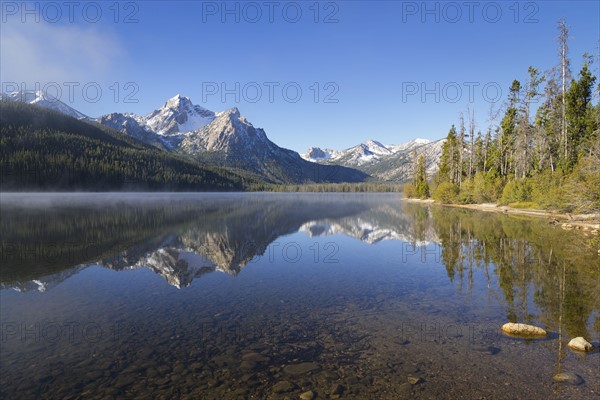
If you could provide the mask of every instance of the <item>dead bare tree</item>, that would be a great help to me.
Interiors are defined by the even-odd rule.
[[[564,18],[561,18],[558,23],[559,34],[558,38],[560,61],[562,84],[562,88],[561,92],[562,96],[561,129],[561,135],[565,160],[568,156],[568,140],[566,114],[566,103],[567,81],[570,74],[570,63],[568,57],[568,37],[569,39],[568,27]]]
[[[464,159],[465,125],[464,116],[462,112],[460,112],[459,117],[459,133],[458,142],[459,152],[458,175],[458,184],[460,188],[462,184],[463,161]]]
[[[472,178],[473,165],[474,147],[475,127],[474,109],[470,110],[468,107],[467,110],[469,121],[469,125],[470,147],[469,158],[468,179]]]

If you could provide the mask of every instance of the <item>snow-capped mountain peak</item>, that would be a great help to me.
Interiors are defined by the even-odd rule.
[[[362,144],[370,153],[382,155],[383,154],[391,154],[392,152],[391,150],[381,143],[375,140],[368,140],[368,141]]]
[[[245,121],[245,117],[241,117],[240,114],[239,110],[237,107],[233,107],[218,113],[216,113],[216,117],[226,116],[234,118],[243,118]]]
[[[167,100],[165,104],[166,107],[175,108],[182,106],[182,104],[188,105],[192,105],[191,101],[189,97],[182,96],[178,94],[173,97]]]
[[[17,91],[9,93],[2,93],[1,97],[3,100],[23,102],[36,105],[59,112],[66,115],[79,119],[89,119],[89,117],[64,103],[59,99],[41,90],[28,90],[24,91]]]
[[[252,148],[254,152],[265,150],[269,148],[273,145],[267,138],[265,133],[262,129],[256,128],[243,116],[242,116],[237,108],[233,107],[224,111],[217,113],[212,121],[201,129],[186,136],[183,140],[181,146],[183,150],[191,154],[204,151],[225,151],[226,153],[235,148],[243,152],[250,151]]]
[[[202,128],[214,120],[215,113],[200,106],[193,104],[189,98],[178,94],[171,98],[160,108],[154,111],[143,118],[143,124],[153,131],[161,135],[171,135],[196,131]]]
[[[328,148],[322,149],[319,147],[310,147],[307,152],[301,155],[301,157],[308,161],[319,161],[324,160],[331,159],[336,157],[338,153],[334,150]]]

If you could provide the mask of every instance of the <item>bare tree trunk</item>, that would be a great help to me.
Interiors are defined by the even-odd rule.
[[[484,173],[487,172],[487,164],[488,154],[489,138],[487,134],[484,143],[483,158],[483,171]]]
[[[561,129],[561,133],[564,149],[564,155],[565,161],[568,157],[568,140],[566,114],[566,102],[567,80],[569,65],[569,61],[567,57],[568,49],[568,28],[564,19],[560,19],[558,24],[559,30],[559,35],[558,39],[560,48],[560,61],[561,67],[562,89]]]
[[[455,183],[455,176],[456,178],[455,171],[455,150],[453,145],[449,145],[450,157],[450,177],[451,183]]]
[[[502,141],[503,135],[500,135],[499,141],[500,155],[500,168],[501,176],[505,176],[505,157],[503,145],[503,139]]]
[[[460,122],[460,128],[458,144],[459,148],[459,154],[458,177],[458,184],[460,188],[462,184],[462,175],[463,163],[464,153],[463,155],[464,147],[465,127],[464,116],[461,111],[459,118]]]
[[[489,112],[488,121],[489,125],[488,126],[488,133],[486,136],[484,149],[484,167],[483,169],[484,173],[487,172],[488,152],[490,144],[490,140],[494,140],[492,138],[492,127],[497,114],[494,113],[494,109],[493,103],[491,103]],[[500,144],[501,146],[501,142],[500,140]]]
[[[475,125],[474,116],[474,109],[469,112],[469,108],[468,110],[469,116],[469,127],[470,143],[469,166],[468,178],[471,179],[472,177],[473,164],[474,144]]]
[[[529,115],[530,101],[531,99],[529,91],[526,96],[525,112],[523,126],[523,154],[522,167],[521,165],[522,171],[522,178],[525,178],[528,171],[529,159],[529,138],[528,134],[529,128]]]

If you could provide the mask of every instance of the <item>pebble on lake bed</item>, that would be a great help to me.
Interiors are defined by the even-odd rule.
[[[315,395],[313,391],[309,390],[301,394],[300,397],[301,400],[311,400],[313,399]]]
[[[581,337],[577,337],[573,339],[568,343],[568,347],[572,349],[573,350],[584,352],[588,352],[593,350],[594,346],[585,339],[586,338]]]
[[[291,364],[284,367],[284,372],[291,375],[301,375],[320,369],[319,365],[315,363],[311,362],[305,362],[303,363],[295,364]]]
[[[580,384],[584,382],[582,378],[578,375],[571,372],[565,372],[557,374],[553,377],[554,382],[561,383],[575,386]]]
[[[506,323],[501,328],[504,333],[511,335],[525,337],[538,337],[547,336],[547,332],[542,328],[531,325],[520,323]]]
[[[283,393],[288,392],[293,390],[295,386],[291,383],[287,381],[280,381],[275,384],[272,389],[274,393]]]
[[[412,385],[415,385],[420,383],[424,381],[423,380],[421,377],[412,376],[408,376],[407,378],[409,383]]]

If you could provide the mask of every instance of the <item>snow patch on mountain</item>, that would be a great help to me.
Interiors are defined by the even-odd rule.
[[[88,120],[89,117],[64,103],[57,98],[43,91],[39,90],[37,91],[19,91],[7,93],[2,93],[0,98],[3,100],[23,102],[40,106],[41,107],[59,112],[66,115],[82,120]]]
[[[338,154],[338,152],[334,150],[326,148],[327,149],[322,149],[318,147],[310,147],[307,152],[301,155],[301,157],[308,161],[314,162],[317,161],[335,158]]]
[[[417,138],[407,142],[403,143],[394,145],[395,144],[387,145],[387,146],[393,153],[397,153],[397,152],[410,150],[420,146],[425,145],[431,143],[430,139],[425,139]]]

